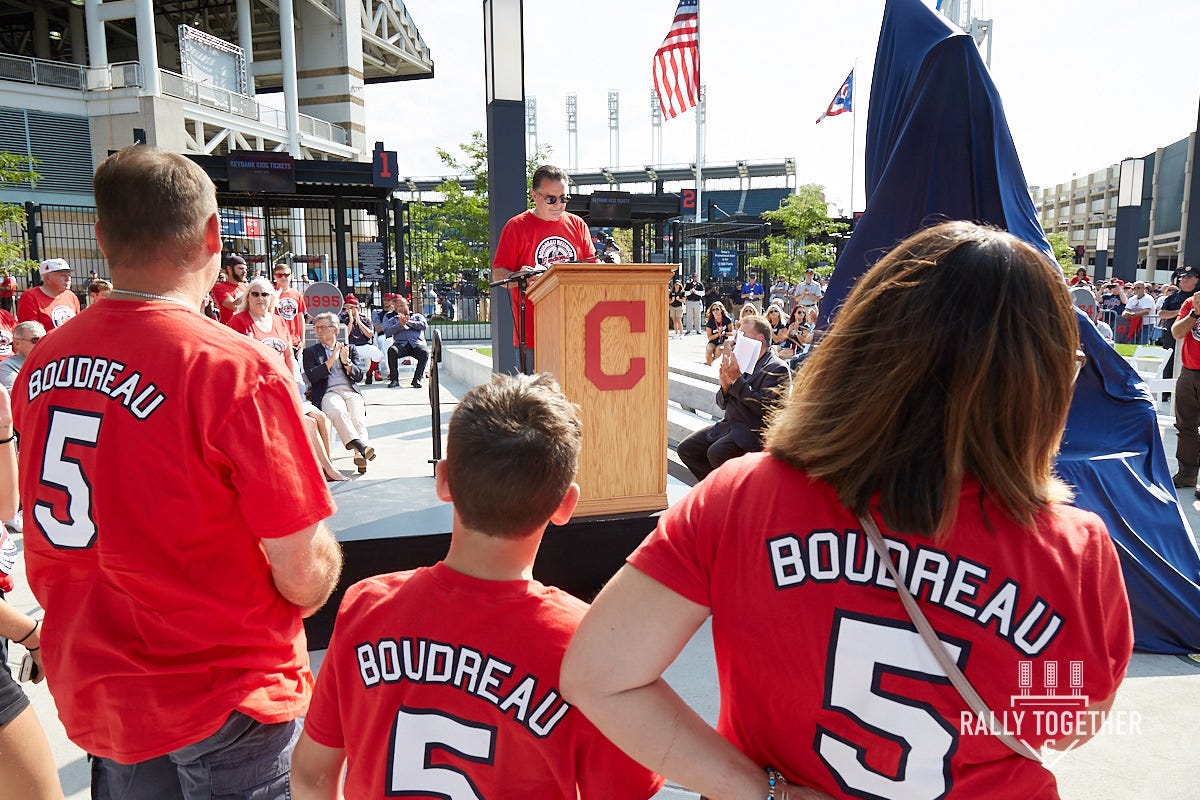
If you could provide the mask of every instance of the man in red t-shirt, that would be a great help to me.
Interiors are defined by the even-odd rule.
[[[290,752],[313,685],[302,620],[326,602],[340,571],[341,551],[323,522],[335,509],[320,469],[307,445],[294,380],[262,346],[198,313],[218,270],[222,242],[214,185],[200,167],[184,157],[142,145],[121,150],[101,163],[93,180],[97,209],[96,236],[119,288],[71,325],[40,342],[25,362],[14,386],[14,415],[20,430],[27,570],[30,587],[45,610],[41,640],[46,675],[68,737],[91,755],[95,796],[160,797],[227,795],[231,787],[275,798],[285,794]]]
[[[567,193],[567,176],[559,167],[545,164],[536,170],[532,178],[531,196],[535,207],[510,219],[503,228],[493,260],[492,281],[506,280],[514,273],[531,268],[545,268],[557,263],[590,261],[595,259],[595,249],[586,223],[579,217],[566,211],[566,204],[570,198]],[[530,352],[534,347],[534,305],[526,299],[525,341]],[[520,327],[519,304],[519,288],[511,288],[514,326],[513,345],[519,346]],[[534,363],[530,355],[529,366]]]
[[[583,601],[531,579],[533,562],[548,522],[566,523],[576,504],[580,489],[573,482],[581,436],[579,414],[550,376],[499,376],[466,394],[450,420],[446,460],[435,471],[438,498],[454,504],[452,540],[447,558],[432,567],[370,578],[351,587],[343,600],[294,760],[291,795],[298,800],[332,797],[346,761],[345,796],[362,800],[398,796],[557,800],[651,797],[663,781],[627,757],[563,700],[557,688],[562,655],[587,605]],[[469,613],[431,614],[429,609],[470,609]]]
[[[234,314],[239,301],[244,294],[247,286],[246,280],[247,268],[244,258],[235,254],[231,254],[224,259],[225,281],[215,283],[210,291],[218,308],[221,323],[227,325]]]
[[[1193,296],[1184,301],[1171,328],[1171,333],[1175,340],[1182,342],[1181,349],[1182,368],[1175,387],[1177,443],[1176,457],[1178,465],[1173,484],[1178,488],[1195,487],[1200,466],[1200,311]],[[1200,499],[1200,489],[1195,489],[1196,497]]]
[[[282,318],[289,332],[294,356],[298,358],[304,346],[306,321],[305,316],[307,310],[303,294],[290,286],[292,270],[286,263],[281,261],[274,265],[274,281],[278,296],[274,313]]]
[[[71,268],[66,260],[59,258],[53,258],[41,262],[39,269],[42,281],[40,286],[32,287],[24,292],[18,300],[17,322],[33,320],[40,322],[47,331],[59,327],[77,315],[80,310],[80,304],[77,296],[70,290]]]

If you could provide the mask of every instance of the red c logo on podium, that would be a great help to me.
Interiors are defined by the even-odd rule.
[[[642,357],[630,358],[628,367],[624,373],[606,373],[601,364],[601,329],[603,321],[610,318],[623,318],[629,321],[630,333],[642,333],[646,332],[645,303],[630,301],[602,301],[595,304],[585,317],[585,375],[592,384],[602,391],[627,390],[637,385],[646,373],[646,360]]]

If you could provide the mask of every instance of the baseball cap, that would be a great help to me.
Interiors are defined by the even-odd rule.
[[[1200,277],[1200,269],[1195,266],[1188,265],[1181,267],[1177,270],[1176,275],[1177,279],[1185,277]]]
[[[39,270],[40,275],[44,277],[48,274],[61,271],[70,271],[71,267],[65,259],[59,258],[46,259],[40,263]]]
[[[345,296],[344,305],[357,305],[359,304],[358,300],[354,294],[349,294]]]
[[[225,257],[223,264],[226,268],[235,265],[246,265],[245,259],[239,255],[232,254]]]

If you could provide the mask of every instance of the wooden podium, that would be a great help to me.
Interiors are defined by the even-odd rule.
[[[575,517],[666,509],[667,441],[667,287],[678,266],[669,264],[632,264],[610,265],[565,263],[553,266],[529,289],[529,297],[535,304],[537,340],[535,351],[536,371],[553,373],[568,397],[582,409],[583,437],[577,480],[582,490]]]

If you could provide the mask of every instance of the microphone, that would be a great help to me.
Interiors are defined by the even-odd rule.
[[[610,234],[601,234],[599,237],[599,241],[605,246],[605,250],[612,250],[618,253],[622,252],[620,248]]]

